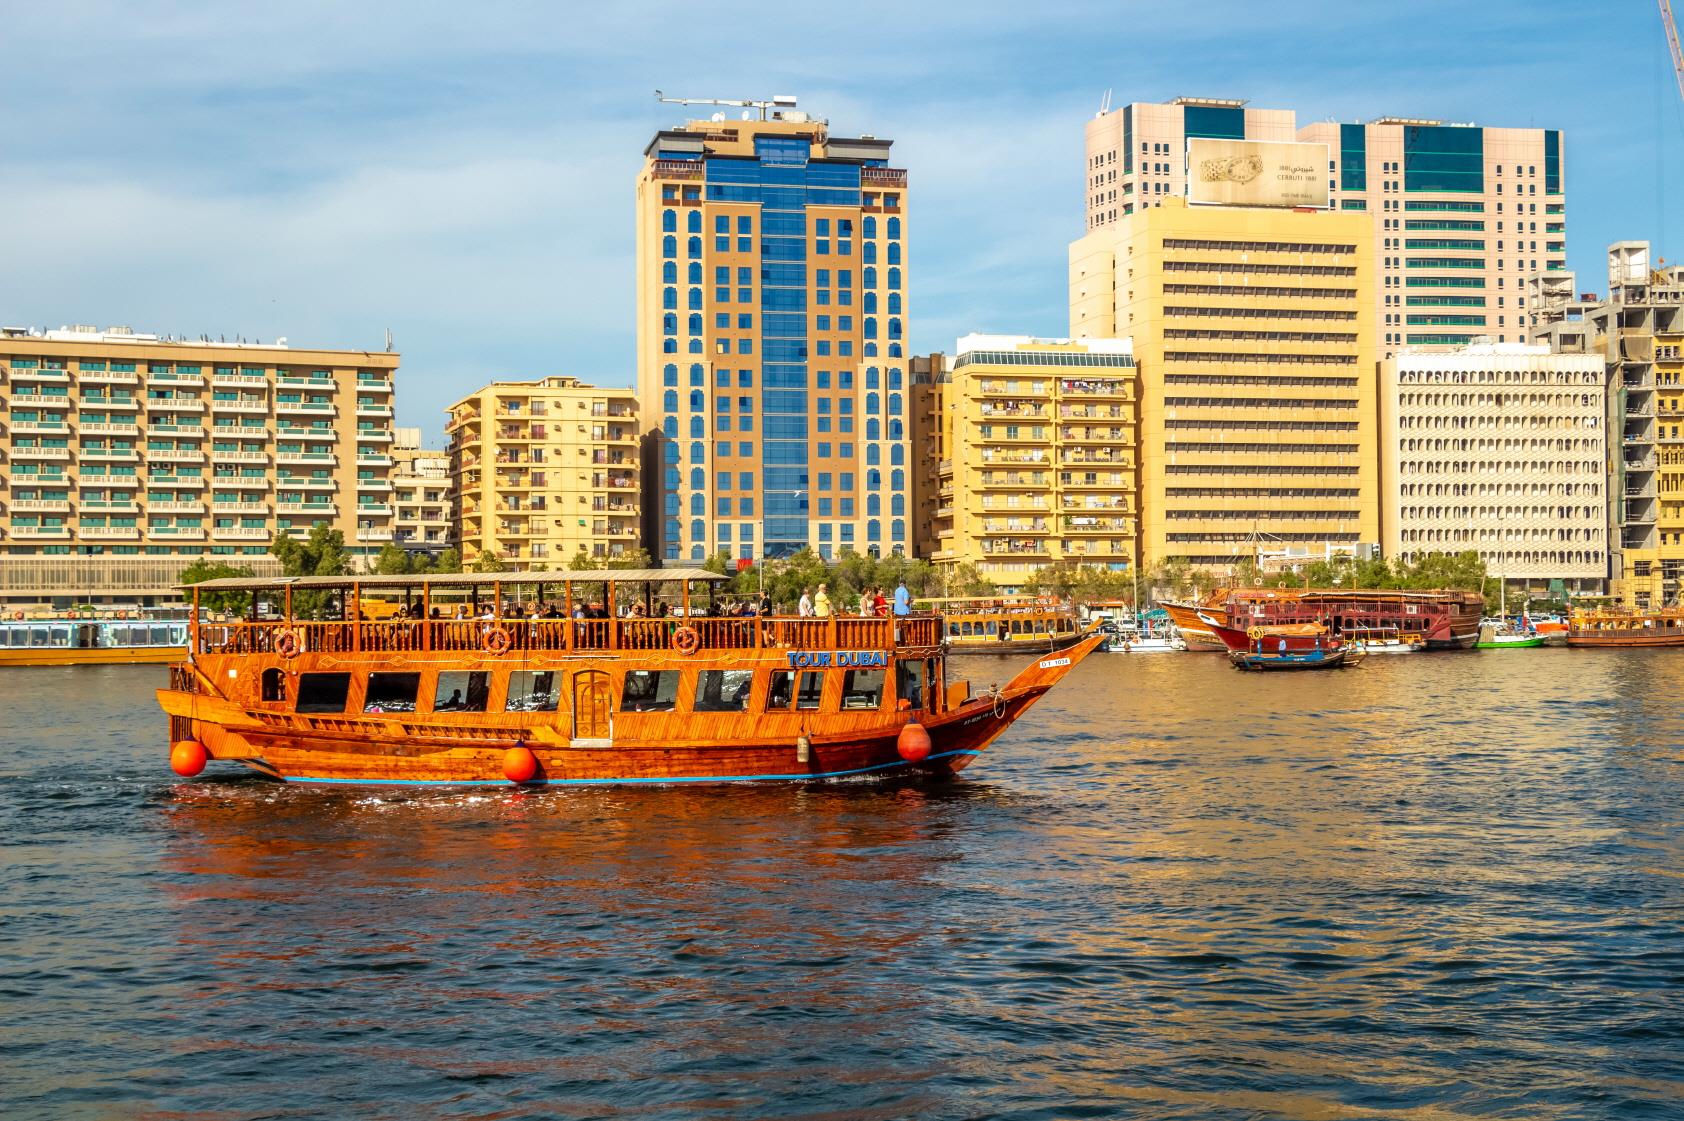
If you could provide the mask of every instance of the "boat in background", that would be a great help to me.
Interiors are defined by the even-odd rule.
[[[1395,628],[1356,628],[1347,630],[1344,636],[1346,641],[1360,648],[1364,654],[1408,654],[1419,653],[1425,649],[1424,639],[1418,634],[1402,634]]]
[[[1231,663],[1241,670],[1311,670],[1340,668],[1359,664],[1364,654],[1355,644],[1347,642],[1321,623],[1308,623],[1253,626],[1244,631],[1220,623],[1208,615],[1203,620],[1228,648]]]
[[[1058,598],[1028,595],[1004,595],[988,597],[921,598],[916,605],[939,613],[944,625],[944,640],[950,652],[957,654],[993,654],[1016,655],[1034,652],[1053,652],[1077,643],[1091,632],[1079,619],[1074,605]]]
[[[21,612],[0,623],[0,668],[102,664],[159,664],[177,661],[186,656],[189,624],[180,612],[173,616],[71,617],[21,618]]]
[[[1166,611],[1175,630],[1189,651],[1227,653],[1227,647],[1201,618],[1201,611],[1226,622],[1226,602],[1229,592],[1225,589],[1218,589],[1200,602],[1160,600],[1158,605]]]
[[[1567,646],[1577,648],[1614,647],[1684,647],[1684,611],[1670,609],[1657,612],[1630,612],[1611,610],[1577,613],[1570,619]]]
[[[1506,620],[1488,620],[1483,621],[1475,645],[1475,649],[1521,649],[1542,647],[1545,643],[1545,638],[1533,631],[1512,625]]]

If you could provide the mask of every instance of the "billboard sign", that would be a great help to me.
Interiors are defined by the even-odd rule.
[[[1188,176],[1188,200],[1190,204],[1292,208],[1297,207],[1328,208],[1330,175],[1328,170],[1329,152],[1327,144],[1278,142],[1201,138],[1187,139]]]

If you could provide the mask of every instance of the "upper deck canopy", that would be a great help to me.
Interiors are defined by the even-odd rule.
[[[658,569],[607,569],[465,574],[441,573],[402,575],[327,576],[212,579],[195,584],[181,585],[182,589],[225,590],[255,590],[285,587],[300,588],[411,588],[419,585],[473,587],[576,583],[597,584],[637,583],[724,582],[730,577],[703,569],[674,567]]]

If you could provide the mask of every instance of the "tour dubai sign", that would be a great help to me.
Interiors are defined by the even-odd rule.
[[[1326,144],[1191,138],[1187,140],[1188,203],[1192,204],[1291,208],[1296,207],[1329,208],[1329,150]]]

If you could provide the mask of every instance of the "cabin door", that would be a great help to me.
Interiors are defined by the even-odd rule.
[[[573,674],[574,739],[608,740],[611,736],[611,692],[609,674],[601,671],[584,671]]]

